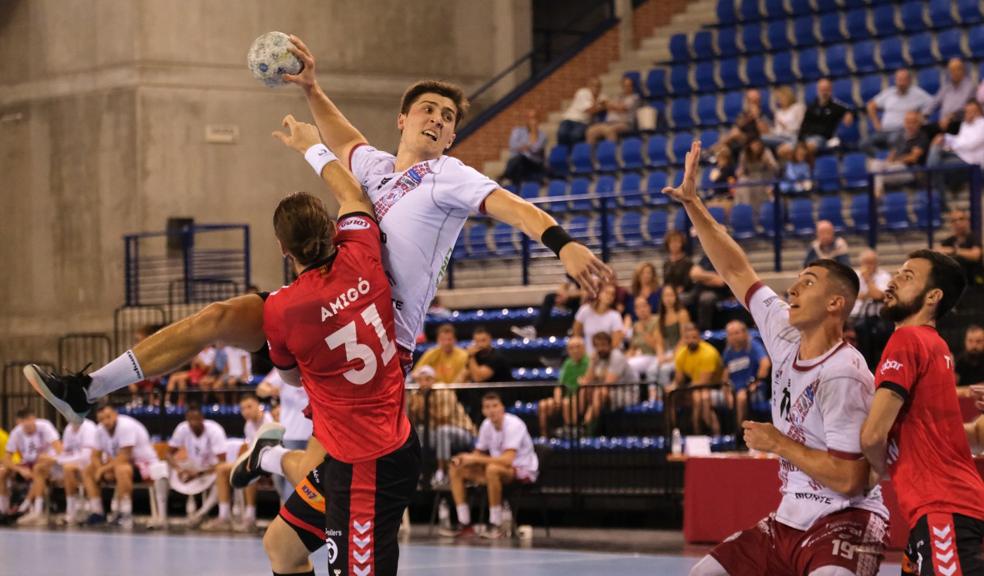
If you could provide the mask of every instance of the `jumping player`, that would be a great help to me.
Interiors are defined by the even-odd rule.
[[[949,312],[961,296],[967,282],[959,263],[950,257],[930,250],[914,251],[891,280],[885,293],[884,318],[895,323],[896,328],[885,348],[875,375],[877,390],[861,436],[863,452],[877,474],[889,473],[910,531],[904,569],[913,568],[920,576],[984,574],[981,546],[984,535],[984,484],[973,461],[968,435],[976,436],[976,428],[964,426],[957,394],[953,354],[936,329],[937,322]]]
[[[679,188],[667,188],[662,191],[681,203],[692,221],[707,256],[735,294],[741,298],[752,315],[774,363],[772,373],[772,419],[775,425],[744,421],[744,439],[750,448],[779,455],[782,500],[777,511],[717,546],[690,571],[694,576],[759,574],[824,576],[873,575],[878,571],[887,534],[888,511],[883,505],[879,488],[865,490],[870,470],[860,451],[860,431],[874,392],[873,378],[861,354],[843,341],[843,327],[860,289],[855,271],[831,260],[819,260],[807,266],[790,289],[788,303],[762,284],[740,247],[714,219],[698,197],[696,183],[700,144],[694,141],[687,156],[684,180]]]

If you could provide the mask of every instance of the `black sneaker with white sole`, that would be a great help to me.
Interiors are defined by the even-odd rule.
[[[92,381],[91,377],[82,371],[74,374],[58,375],[44,370],[33,363],[24,367],[23,372],[25,376],[34,388],[38,392],[70,422],[78,424],[88,415],[94,405],[87,397],[87,389]]]
[[[244,488],[266,473],[260,466],[260,460],[265,452],[273,447],[281,445],[285,429],[282,425],[270,422],[260,427],[249,450],[240,455],[230,473],[230,484],[235,488]]]

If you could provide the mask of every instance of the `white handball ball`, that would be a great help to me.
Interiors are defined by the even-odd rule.
[[[298,74],[302,68],[302,62],[287,49],[292,46],[288,35],[278,31],[272,31],[259,36],[252,44],[248,53],[247,60],[249,68],[255,78],[261,81],[268,87],[276,87],[286,84],[283,78],[284,74]]]

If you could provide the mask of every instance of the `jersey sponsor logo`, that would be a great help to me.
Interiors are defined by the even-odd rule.
[[[328,556],[329,564],[333,564],[336,562],[338,554],[338,547],[336,543],[333,538],[327,536],[326,541],[326,547]]]
[[[407,194],[418,187],[426,175],[432,173],[429,165],[426,161],[412,167],[402,174],[392,188],[374,203],[375,212],[378,220],[381,221],[392,207]]]
[[[882,375],[886,374],[890,370],[900,371],[903,367],[903,364],[897,361],[889,359],[884,362],[881,367],[879,371]]]
[[[339,231],[350,230],[364,230],[370,228],[370,224],[365,218],[359,217],[349,217],[343,219],[342,223],[339,226]]]
[[[833,503],[831,498],[820,494],[812,493],[795,493],[794,495],[795,499],[800,500],[809,500],[821,503],[822,504],[829,505]]]

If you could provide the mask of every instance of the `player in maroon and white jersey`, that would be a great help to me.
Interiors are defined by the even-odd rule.
[[[863,450],[875,473],[889,473],[910,532],[906,554],[906,567],[923,576],[935,575],[954,576],[984,573],[981,545],[984,538],[984,485],[973,460],[967,436],[976,429],[965,429],[957,396],[953,354],[937,331],[937,322],[949,312],[961,297],[967,282],[960,265],[950,257],[930,250],[912,252],[888,285],[882,316],[897,325],[883,353],[875,375],[877,388],[871,410],[862,432]]]
[[[743,422],[744,438],[750,448],[779,455],[782,499],[777,511],[749,528],[730,537],[692,568],[692,576],[747,575],[873,576],[878,571],[887,534],[888,511],[883,505],[879,488],[866,490],[869,468],[860,450],[860,431],[874,392],[873,379],[860,353],[843,341],[843,326],[857,298],[859,283],[856,272],[830,259],[810,263],[790,288],[788,303],[761,282],[740,247],[714,219],[697,195],[697,170],[701,143],[694,142],[687,156],[684,180],[680,187],[663,190],[682,204],[694,226],[704,251],[736,296],[741,297],[754,318],[772,362],[772,424]]]

